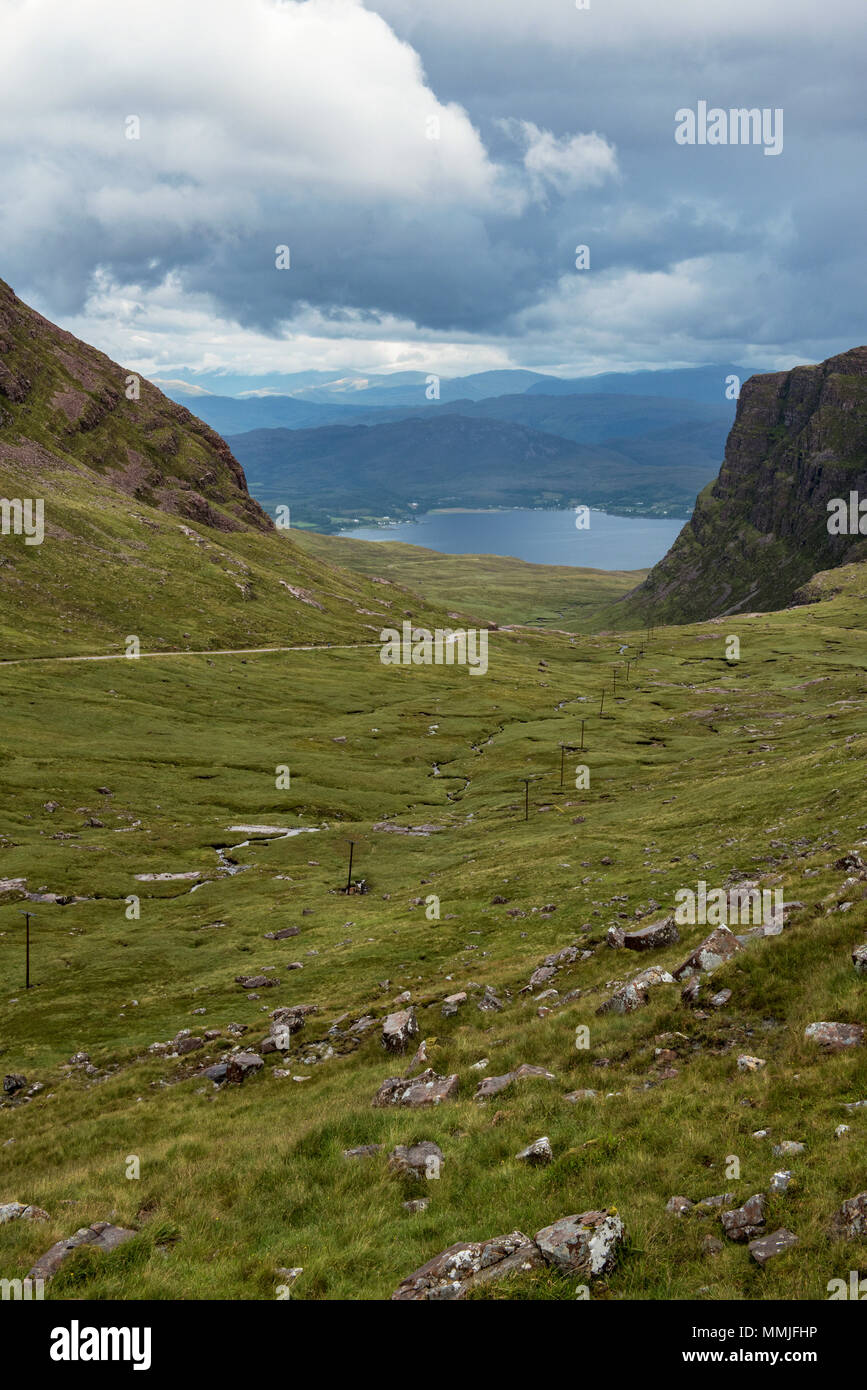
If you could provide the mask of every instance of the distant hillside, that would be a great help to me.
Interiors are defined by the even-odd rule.
[[[624,600],[624,610],[666,621],[695,621],[742,611],[779,608],[791,603],[797,591],[814,573],[867,557],[867,541],[859,535],[829,535],[827,501],[847,499],[852,490],[867,498],[867,347],[859,347],[814,366],[800,366],[789,372],[755,376],[744,384],[719,477],[701,493],[692,518],[664,559],[652,570],[646,582]]]
[[[328,529],[338,519],[410,515],[411,502],[421,510],[446,507],[567,506],[581,503],[615,511],[686,515],[696,493],[717,468],[708,454],[667,465],[670,451],[666,445],[655,468],[632,457],[625,442],[617,450],[602,444],[582,445],[551,433],[499,420],[438,413],[380,425],[326,428],[312,431],[264,430],[230,437],[230,444],[247,470],[252,491],[265,506],[290,505],[293,519]]]

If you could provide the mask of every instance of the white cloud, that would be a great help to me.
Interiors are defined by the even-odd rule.
[[[617,156],[614,146],[597,133],[569,135],[558,138],[551,131],[543,130],[532,122],[505,118],[498,123],[509,136],[524,148],[523,163],[531,179],[535,195],[542,198],[546,184],[563,196],[583,188],[596,187],[618,174]]]

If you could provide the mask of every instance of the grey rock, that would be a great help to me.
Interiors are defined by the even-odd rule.
[[[867,1236],[867,1190],[845,1201],[832,1218],[831,1229],[836,1238],[864,1240]]]
[[[721,1218],[724,1232],[734,1242],[745,1243],[756,1238],[763,1233],[765,1222],[765,1212],[766,1198],[764,1193],[752,1195],[740,1208],[723,1211]]]
[[[673,973],[675,980],[685,980],[697,975],[712,972],[742,949],[734,934],[726,926],[719,926],[699,945]]]
[[[678,942],[680,938],[673,916],[631,931],[624,932],[623,939],[623,946],[627,949],[637,951],[661,948]]]
[[[543,1264],[543,1257],[536,1244],[521,1232],[515,1232],[485,1241],[454,1244],[415,1271],[400,1284],[391,1297],[397,1301],[457,1300],[465,1298],[470,1290],[515,1273],[537,1268]]]
[[[83,1245],[88,1245],[108,1253],[135,1236],[135,1232],[103,1222],[97,1222],[90,1226],[81,1228],[71,1237],[57,1242],[44,1253],[29,1272],[27,1278],[49,1281],[72,1252]]]
[[[798,1238],[785,1228],[781,1228],[773,1233],[751,1241],[748,1246],[749,1252],[753,1259],[762,1267],[771,1259],[791,1248],[798,1243]]]
[[[835,1052],[862,1045],[865,1040],[865,1029],[863,1025],[821,1021],[809,1024],[805,1030],[805,1039],[814,1042],[826,1051]]]
[[[227,1068],[226,1079],[228,1083],[240,1084],[262,1069],[264,1065],[262,1057],[252,1052],[240,1052],[230,1057],[227,1062]]]
[[[516,1159],[526,1162],[531,1166],[545,1166],[553,1161],[553,1154],[549,1138],[543,1135],[515,1155]]]
[[[381,1038],[381,1044],[385,1050],[394,1053],[402,1053],[406,1051],[412,1039],[418,1036],[419,1030],[415,1009],[411,1008],[399,1011],[388,1015],[383,1024]]]
[[[398,1145],[389,1156],[388,1163],[389,1171],[395,1175],[417,1179],[424,1178],[439,1178],[444,1156],[439,1146],[432,1141],[422,1141],[409,1146]]]
[[[582,1274],[592,1278],[605,1274],[613,1267],[625,1235],[622,1219],[614,1212],[588,1211],[583,1213],[566,1217],[536,1232],[535,1241],[547,1262],[565,1272]]]
[[[385,1079],[373,1099],[372,1105],[381,1108],[394,1106],[413,1108],[421,1108],[441,1103],[456,1098],[459,1087],[458,1075],[440,1076],[429,1068],[412,1080],[395,1077]]]

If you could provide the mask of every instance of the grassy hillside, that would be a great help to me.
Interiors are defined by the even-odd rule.
[[[80,897],[67,905],[33,900],[33,991],[24,992],[21,892],[8,887],[0,914],[3,1068],[45,1088],[0,1107],[4,1199],[39,1203],[51,1220],[0,1226],[3,1275],[22,1275],[51,1241],[109,1215],[139,1234],[114,1256],[80,1250],[48,1287],[49,1298],[274,1298],[280,1267],[301,1266],[294,1299],[385,1298],[410,1271],[455,1241],[538,1227],[569,1212],[615,1206],[627,1225],[627,1248],[593,1298],[815,1299],[863,1258],[863,1248],[828,1238],[828,1221],[843,1200],[862,1190],[865,1111],[843,1107],[867,1096],[863,1048],[828,1057],[804,1040],[804,1026],[818,1018],[865,1023],[864,977],[854,974],[849,953],[867,934],[864,881],[833,865],[865,839],[864,757],[865,571],[855,567],[834,573],[831,597],[797,610],[738,619],[741,662],[725,661],[726,625],[658,629],[649,648],[631,632],[594,638],[494,633],[487,677],[452,668],[385,668],[365,649],[234,657],[170,655],[140,662],[37,664],[2,671],[5,871],[33,893]],[[689,1008],[674,985],[653,990],[647,1007],[625,1017],[595,1012],[617,982],[649,962],[604,944],[608,925],[663,916],[680,887],[723,883],[743,873],[802,903],[782,936],[749,943]],[[668,1197],[763,1192],[779,1167],[794,1170],[790,1192],[770,1199],[768,1229],[791,1228],[800,1244],[761,1271],[738,1244],[704,1254],[704,1236],[721,1234],[714,1216],[666,1214]],[[370,1102],[382,1080],[408,1066],[379,1047],[381,1019],[409,989],[435,1070],[460,1075],[459,1098],[432,1111],[374,1110]],[[242,1086],[218,1090],[196,1073],[236,1039],[226,1025],[240,1023],[255,1048],[276,1005],[317,1005],[291,1049]],[[423,1138],[440,1143],[442,1178],[420,1185],[388,1174],[389,1150]],[[497,1299],[575,1299],[575,1280],[538,1272],[490,1288]],[[243,872],[221,873],[215,849],[250,837],[231,826],[315,827],[316,832],[230,852]],[[521,992],[546,955],[573,943],[589,954],[555,976],[556,999]],[[545,1066],[556,1079],[519,1081],[490,1103],[472,1100],[480,1076],[501,1074],[523,1061]],[[578,742],[583,717],[591,789],[559,788],[560,741]],[[221,1036],[182,1058],[148,1051],[183,1030],[219,1029]],[[513,1155],[544,1133],[555,1155],[547,1169],[526,1168]],[[708,931],[697,925],[651,959],[672,968]],[[370,893],[343,898],[349,837]],[[138,874],[194,872],[211,882],[191,893],[194,880],[145,881]],[[277,988],[243,989],[234,977],[273,970]],[[454,1019],[441,1017],[442,998],[464,988],[470,998]],[[774,1157],[771,1145],[791,1138],[807,1145],[794,1159]],[[369,1160],[345,1160],[342,1150],[378,1142],[384,1149]],[[737,1070],[740,1053],[758,1054],[768,1065],[753,1075]],[[496,1014],[476,1008],[486,985],[504,1002]],[[292,790],[276,790],[274,768],[291,764]],[[441,898],[438,922],[416,903],[433,892]],[[438,828],[411,836],[382,830],[382,824]],[[524,776],[532,776],[530,821],[522,820]],[[124,917],[131,893],[142,901],[139,921]],[[279,942],[263,935],[290,925],[300,934]],[[707,998],[727,986],[732,999],[716,1010]],[[401,1204],[420,1195],[431,1201],[421,1214]],[[349,1025],[370,1014],[375,1026],[353,1035]],[[589,1049],[575,1048],[580,1024],[589,1026]],[[598,1093],[583,1103],[565,1099],[580,1087]],[[67,1063],[82,1048],[94,1071]],[[130,1155],[140,1158],[140,1178],[127,1179]]]
[[[611,571],[532,564],[512,557],[489,555],[449,555],[398,542],[371,542],[342,537],[327,537],[311,531],[297,531],[294,539],[301,551],[318,558],[329,558],[344,569],[367,576],[381,576],[426,596],[427,600],[489,621],[588,631],[605,622],[609,603],[631,590],[647,571]]]

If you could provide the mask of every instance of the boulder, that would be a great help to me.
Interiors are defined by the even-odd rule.
[[[462,991],[446,997],[441,1008],[441,1013],[444,1018],[456,1015],[460,1007],[467,1002],[467,993]]]
[[[291,1034],[298,1032],[304,1027],[306,1020],[309,1015],[318,1011],[316,1005],[296,1005],[292,1006],[282,1006],[273,1010],[270,1015],[273,1024],[278,1024],[288,1028]],[[270,1033],[274,1034],[273,1026]]]
[[[510,1234],[472,1243],[456,1243],[418,1269],[401,1283],[390,1298],[395,1301],[455,1300],[465,1298],[469,1290],[513,1274],[540,1267],[544,1261],[538,1246],[521,1232],[515,1231]]]
[[[0,1226],[10,1221],[19,1219],[30,1220],[49,1220],[48,1213],[36,1206],[14,1202],[0,1205]]]
[[[50,1280],[72,1252],[83,1245],[88,1245],[105,1252],[109,1253],[133,1237],[137,1232],[112,1225],[107,1222],[97,1222],[90,1226],[79,1229],[72,1237],[58,1241],[44,1253],[28,1273],[27,1278],[32,1280],[37,1279]]]
[[[674,978],[679,981],[704,973],[711,973],[742,949],[734,934],[726,926],[719,926],[690,954],[682,964],[673,971]]]
[[[791,1184],[793,1176],[791,1170],[780,1170],[773,1173],[770,1182],[770,1189],[772,1193],[779,1194],[786,1192]]]
[[[494,1011],[498,1011],[503,1008],[503,1004],[490,987],[486,987],[482,998],[477,1005],[478,1009],[483,1012]]]
[[[762,1070],[767,1064],[766,1060],[747,1054],[742,1054],[737,1059],[737,1066],[739,1071],[744,1072],[756,1072]]]
[[[800,1141],[784,1140],[778,1144],[774,1145],[772,1151],[775,1156],[791,1156],[806,1152],[806,1145]]]
[[[661,948],[678,942],[680,937],[673,917],[668,917],[655,923],[630,931],[624,931],[622,945],[627,949],[638,951]]]
[[[682,1216],[694,1206],[693,1201],[686,1197],[679,1195],[675,1195],[669,1199],[665,1209],[667,1213]]]
[[[422,1141],[409,1146],[398,1145],[389,1156],[388,1163],[389,1171],[398,1176],[419,1179],[423,1177],[439,1178],[444,1156],[438,1145],[432,1141]]]
[[[672,975],[657,966],[652,966],[617,989],[595,1012],[600,1015],[610,1012],[618,1014],[628,1014],[648,1004],[648,993],[650,988],[663,984],[675,983]]]
[[[867,974],[867,942],[855,948],[852,954],[852,960],[856,971],[860,974]]]
[[[240,1084],[263,1068],[264,1062],[261,1056],[252,1052],[240,1052],[230,1057],[227,1062],[226,1080],[230,1083]]]
[[[227,1080],[228,1067],[227,1063],[218,1063],[207,1068],[200,1074],[211,1081],[218,1086]]]
[[[558,972],[558,968],[553,965],[544,965],[537,968],[530,977],[529,984],[529,988],[536,988],[547,983],[556,976]]]
[[[832,1218],[831,1229],[833,1235],[838,1238],[864,1240],[867,1236],[867,1190],[845,1201]]]
[[[406,1051],[412,1039],[418,1036],[419,1029],[414,1006],[388,1015],[384,1020],[381,1037],[381,1044],[385,1050],[394,1053],[402,1053]]]
[[[543,1068],[529,1064],[523,1064],[502,1076],[485,1078],[479,1082],[474,1099],[476,1101],[485,1100],[500,1093],[517,1080],[526,1078],[539,1077],[550,1080],[555,1080],[554,1075]]]
[[[3,1083],[3,1091],[5,1095],[10,1096],[14,1095],[21,1090],[27,1085],[27,1078],[22,1074],[11,1073],[4,1076]]]
[[[296,936],[300,933],[300,928],[296,927],[289,927],[273,932],[268,932],[264,934],[264,939],[275,940],[281,940],[290,938]]]
[[[569,1274],[581,1274],[592,1278],[607,1273],[616,1261],[618,1250],[624,1239],[624,1224],[616,1212],[589,1211],[579,1214],[565,1217],[537,1232],[535,1237],[536,1243],[548,1263]]]
[[[766,1198],[764,1193],[758,1193],[749,1198],[740,1208],[723,1211],[721,1219],[724,1231],[728,1238],[736,1242],[745,1243],[756,1238],[763,1233],[765,1224],[765,1210]]]
[[[199,1049],[204,1046],[204,1038],[193,1036],[187,1036],[176,1042],[176,1050],[180,1056]]]
[[[257,989],[277,986],[280,982],[278,978],[260,974],[248,977],[241,975],[235,977],[235,982],[240,984],[243,988],[257,990]]]
[[[798,1242],[798,1237],[783,1227],[773,1233],[748,1242],[748,1249],[751,1256],[762,1268],[771,1259],[791,1248]]]
[[[516,1159],[527,1163],[531,1166],[544,1166],[552,1162],[553,1154],[550,1141],[547,1136],[542,1136],[515,1155]]]
[[[821,1021],[809,1024],[805,1030],[805,1039],[814,1042],[826,1051],[836,1052],[863,1044],[865,1039],[865,1029],[863,1025]]]
[[[395,1077],[388,1078],[382,1084],[373,1099],[372,1105],[381,1108],[393,1106],[416,1108],[439,1104],[456,1097],[459,1087],[458,1075],[440,1076],[429,1068],[412,1080]]]

